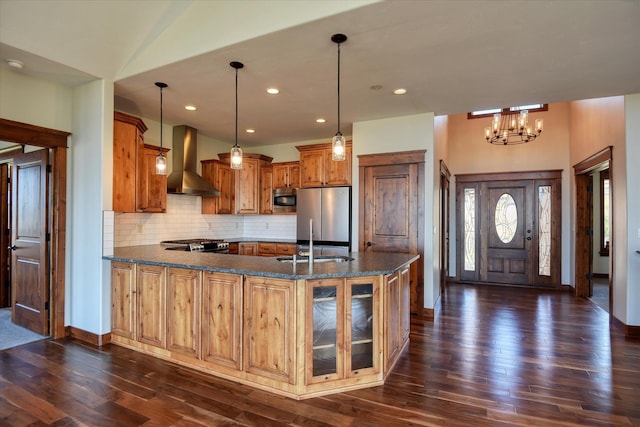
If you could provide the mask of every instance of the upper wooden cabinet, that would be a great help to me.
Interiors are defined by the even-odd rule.
[[[118,112],[114,112],[113,171],[113,210],[117,212],[166,212],[166,175],[155,175],[155,158],[161,149],[152,145],[145,144],[143,135],[147,128],[143,121],[139,118]],[[170,150],[162,149],[165,155]]]
[[[273,214],[273,187],[274,189],[273,180],[273,167],[262,167],[260,174],[260,214]]]
[[[331,143],[306,145],[296,147],[300,153],[300,187],[349,186],[352,182],[351,164],[352,154],[352,145],[351,141],[347,141],[345,161],[332,161]]]
[[[258,154],[244,153],[242,169],[236,170],[231,170],[235,182],[234,189],[234,205],[233,214],[260,214],[260,197],[261,189],[260,184],[261,168],[270,166],[272,158],[270,157]],[[219,153],[220,161],[230,164],[230,153]]]
[[[287,162],[273,163],[273,188],[300,188],[300,162],[296,161],[297,162]]]
[[[234,174],[230,167],[229,162],[224,162],[220,160],[201,160],[202,168],[202,176],[216,188],[220,193],[219,197],[202,196],[202,214],[232,214],[235,212],[234,199],[235,185]]]

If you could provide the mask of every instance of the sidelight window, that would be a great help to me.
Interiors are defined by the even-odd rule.
[[[541,276],[551,276],[551,214],[552,210],[551,201],[551,186],[548,185],[538,186],[538,222],[539,226],[538,235],[538,253],[539,251],[538,274]]]
[[[467,271],[475,271],[476,259],[475,261],[476,251],[476,201],[475,188],[465,188],[464,191],[464,269]]]

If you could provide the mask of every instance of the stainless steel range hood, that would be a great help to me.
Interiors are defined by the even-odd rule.
[[[220,192],[216,189],[206,180],[197,174],[197,129],[184,125],[173,127],[173,145],[172,149],[173,157],[173,171],[167,178],[167,192],[170,194],[180,194],[202,196],[220,196]]]

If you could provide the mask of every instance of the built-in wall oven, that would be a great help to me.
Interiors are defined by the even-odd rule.
[[[296,211],[297,197],[295,188],[278,188],[273,190],[273,213],[295,213]]]

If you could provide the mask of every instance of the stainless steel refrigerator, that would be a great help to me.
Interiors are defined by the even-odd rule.
[[[336,254],[350,251],[351,245],[351,187],[330,187],[326,188],[306,188],[297,190],[297,243],[305,246],[309,244],[310,219],[313,219],[313,241],[316,254]]]

